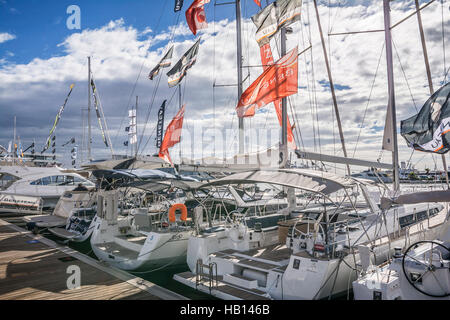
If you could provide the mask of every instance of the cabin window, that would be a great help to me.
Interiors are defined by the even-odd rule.
[[[12,183],[13,182],[17,180],[17,178],[11,175],[7,174],[1,174],[0,177],[0,189],[5,189],[11,185]]]
[[[402,228],[403,228],[412,224],[415,222],[415,214],[412,214],[407,216],[401,217],[399,219],[399,223],[401,227]]]

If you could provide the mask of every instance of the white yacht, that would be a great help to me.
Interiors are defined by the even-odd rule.
[[[0,166],[0,212],[14,212],[21,213],[40,214],[46,210],[53,210],[62,194],[75,188],[80,184],[87,188],[92,188],[96,185],[73,171],[67,170],[57,167],[44,167],[22,166],[18,165],[16,166]]]
[[[211,235],[200,234],[190,239],[188,251],[188,263],[190,271],[175,275],[174,279],[189,286],[223,299],[321,299],[345,294],[356,277],[360,263],[359,248],[370,248],[372,260],[378,263],[386,261],[394,246],[421,238],[434,239],[437,231],[447,218],[447,209],[441,203],[396,205],[382,209],[375,199],[380,199],[361,182],[329,173],[297,169],[263,170],[234,174],[210,183],[212,185],[274,184],[289,189],[297,189],[297,192],[287,192],[289,205],[287,210],[296,214],[299,218],[292,220],[292,228],[283,239],[280,227],[280,242],[260,248],[257,243],[262,236],[253,231],[246,236],[244,226],[238,227],[235,235],[231,234]],[[256,244],[246,250],[243,245],[234,247],[226,238],[234,236],[236,242],[244,242],[255,236]],[[221,243],[228,243],[228,248],[220,247]],[[356,201],[362,197],[365,202]]]
[[[120,184],[129,183],[128,192],[121,194],[113,187],[99,191],[97,203],[97,215],[94,225],[91,241],[92,250],[99,259],[121,269],[133,271],[139,270],[147,271],[167,265],[174,265],[186,262],[187,239],[195,233],[195,228],[193,219],[187,215],[188,210],[185,204],[188,195],[183,190],[190,189],[192,185],[198,183],[192,179],[179,177],[157,170],[150,170],[134,169],[132,170],[103,170],[100,174],[122,180]],[[132,208],[123,208],[124,198],[135,204]],[[142,190],[133,194],[130,187]],[[178,209],[182,212],[177,214]]]
[[[450,279],[449,275],[450,263],[450,224],[447,222],[443,227],[442,233],[435,240],[423,240],[413,243],[403,251],[401,247],[396,248],[393,258],[390,262],[379,265],[372,265],[368,263],[365,270],[359,278],[353,282],[353,292],[355,300],[450,300]]]

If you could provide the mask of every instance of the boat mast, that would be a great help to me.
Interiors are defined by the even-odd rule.
[[[238,98],[239,100],[243,92],[242,79],[242,51],[241,28],[241,9],[240,0],[235,0],[236,12],[236,23],[237,45],[237,69],[238,77],[237,81],[238,81],[237,85],[238,91]],[[239,153],[242,154],[244,153],[244,118],[238,117],[239,125]]]
[[[14,131],[13,131],[14,133],[13,144],[12,148],[13,152],[13,165],[15,164],[16,150],[15,146],[16,144],[16,116],[14,116]]]
[[[424,59],[426,70],[430,93],[431,96],[434,92],[434,90],[432,81],[430,68],[426,44],[425,37],[423,29],[422,21],[421,17],[419,1],[415,0],[415,3],[417,14],[418,23],[421,41],[423,51]],[[446,161],[444,154],[441,155],[441,156],[444,168],[447,186],[449,186],[449,182],[447,166]]]
[[[286,151],[287,149],[287,142],[288,144],[287,135],[287,98],[285,97],[283,98],[282,99],[282,123],[281,140],[281,144]],[[281,51],[281,57],[285,56],[286,54],[286,35],[290,29],[285,28],[287,27],[282,27],[280,37],[281,35],[281,43],[280,47]],[[288,154],[285,154],[284,157],[288,157]]]
[[[90,94],[91,86],[91,58],[89,55],[88,60],[88,108],[87,112],[88,122],[88,160],[90,161],[92,160],[91,151],[92,136],[91,135],[91,92]]]
[[[326,48],[322,30],[319,13],[318,14],[317,0],[314,0],[314,3],[317,21],[321,40],[324,57],[325,62],[329,80],[333,103],[336,119],[338,126],[339,133],[342,146],[344,157],[347,158],[347,154],[343,132],[340,117],[333,81],[329,64],[327,51]],[[352,174],[351,173],[349,164],[346,164],[348,175]]]
[[[135,119],[136,125],[136,138],[138,135],[138,125],[137,120],[138,116],[137,118],[138,106],[138,96],[136,96],[135,111],[136,115]],[[135,156],[137,159],[138,151],[138,144],[136,140],[135,147]]]
[[[388,87],[388,93],[389,97],[388,102],[388,112],[391,111],[392,129],[392,138],[393,146],[392,157],[393,169],[394,187],[394,191],[399,191],[399,165],[398,152],[397,131],[396,120],[395,97],[394,83],[392,51],[392,47],[390,15],[390,5],[389,0],[383,0],[384,16],[384,28],[385,34],[387,67]]]

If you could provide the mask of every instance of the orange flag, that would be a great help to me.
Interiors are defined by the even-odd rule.
[[[265,70],[274,63],[272,52],[270,45],[270,42],[260,47],[260,52],[263,69]],[[293,134],[291,125],[288,116],[287,123],[287,132],[288,148],[295,150],[296,146]],[[280,125],[282,127],[282,111],[281,100],[275,100],[274,103],[275,108]]]
[[[267,68],[245,91],[240,98],[236,110],[239,117],[250,117],[254,115],[256,109],[264,106],[267,104],[291,95],[297,93],[298,83],[298,61],[297,46],[272,65]]]
[[[210,1],[211,0],[194,0],[190,7],[186,10],[185,14],[187,22],[188,25],[193,34],[196,35],[197,31],[198,30],[207,28],[208,24],[207,25],[206,17],[204,9],[204,5]]]
[[[182,128],[185,109],[185,105],[184,104],[172,120],[167,127],[159,152],[158,156],[166,161],[170,162],[172,164],[168,149],[176,144],[180,142]]]

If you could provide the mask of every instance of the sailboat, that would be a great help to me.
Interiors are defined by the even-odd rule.
[[[331,176],[324,172],[306,172],[301,170],[280,169],[268,171],[260,170],[239,173],[225,177],[210,184],[239,185],[266,183],[279,185],[291,190],[291,194],[296,195],[300,189],[299,199],[307,197],[316,201],[297,206],[297,195],[292,202],[289,211],[300,213],[284,243],[243,251],[235,248],[219,249],[211,244],[205,236],[197,235],[194,244],[196,254],[191,260],[198,258],[197,262],[189,264],[191,270],[174,276],[176,280],[197,289],[223,299],[318,299],[329,298],[348,292],[351,280],[356,278],[361,262],[361,253],[366,252],[370,260],[380,263],[388,259],[394,246],[401,246],[419,239],[434,239],[448,215],[447,206],[433,202],[446,201],[446,197],[429,199],[429,203],[406,202],[380,207],[380,194],[371,193],[363,182],[340,176]],[[399,192],[398,167],[398,151],[396,137],[395,103],[393,85],[389,1],[384,0],[384,8],[389,87],[388,124],[391,129],[389,139],[393,146],[394,191]],[[296,150],[298,157],[346,164],[350,175],[349,165],[364,165],[384,168],[383,164],[347,158],[343,136],[340,135],[345,157],[328,156]],[[363,195],[363,204],[357,205],[357,195]],[[339,124],[337,104],[334,98],[336,117]],[[328,62],[324,42],[321,36],[325,58]],[[327,65],[331,88],[333,84],[330,72]],[[287,137],[284,129],[284,142]],[[317,4],[314,0],[317,15]]]

